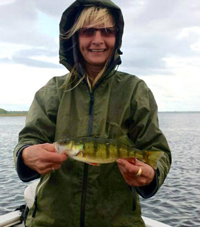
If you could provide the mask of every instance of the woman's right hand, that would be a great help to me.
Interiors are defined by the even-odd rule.
[[[62,154],[56,153],[56,151],[54,145],[49,143],[47,143],[43,144],[33,145],[25,148],[22,153],[22,158],[26,166],[36,171],[40,174],[46,174],[50,172],[52,172],[52,170],[56,170],[60,168],[62,164],[67,158],[68,157],[66,154]]]

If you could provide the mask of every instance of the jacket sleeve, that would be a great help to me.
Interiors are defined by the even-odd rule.
[[[15,147],[14,154],[15,167],[19,176],[22,181],[29,181],[38,178],[39,174],[25,165],[23,162],[21,154],[24,148],[31,145],[37,144],[50,143],[54,142],[55,127],[56,123],[56,119],[57,111],[59,103],[59,99],[57,94],[57,90],[56,79],[54,78],[36,93],[27,116],[26,121],[25,127],[23,128],[19,134],[19,140],[17,146]]]
[[[154,195],[163,183],[169,171],[171,163],[171,153],[167,141],[165,137],[159,128],[157,110],[157,105],[152,93],[143,81],[140,81],[137,86],[137,88],[134,93],[132,99],[132,105],[133,117],[130,124],[128,135],[133,142],[136,147],[141,150],[158,150],[163,151],[163,155],[158,162],[155,176],[154,180],[147,186],[141,187],[136,188],[136,190],[143,198],[148,198]]]

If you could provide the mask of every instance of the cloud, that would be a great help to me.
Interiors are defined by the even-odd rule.
[[[138,26],[142,26],[147,28],[151,28],[155,29],[155,27],[159,28],[160,31],[172,30],[173,29],[182,28],[195,25],[199,26],[199,22],[200,16],[199,14],[200,2],[197,0],[192,1],[188,0],[183,1],[181,0],[175,0],[177,1],[170,0],[166,1],[154,0],[150,0],[152,1],[145,0],[143,5],[141,5],[140,14],[135,18],[134,23]]]
[[[38,12],[34,1],[17,0],[12,3],[3,5],[0,6],[0,40],[6,43],[25,44],[30,46],[51,47],[56,45],[55,39],[45,34],[38,30]]]
[[[121,7],[125,20],[125,32],[123,40],[122,50],[125,54],[122,56],[123,62],[123,67],[128,70],[135,71],[142,74],[158,73],[162,73],[167,75],[171,73],[164,61],[165,57],[175,56],[179,57],[199,55],[199,51],[194,51],[195,48],[198,49],[200,37],[199,33],[190,32],[187,36],[180,38],[180,35],[184,29],[193,26],[199,26],[200,16],[199,12],[200,6],[200,2],[196,0],[192,2],[188,0],[184,1],[180,0],[175,1],[145,0],[127,0],[125,5],[121,0],[115,0],[114,2]],[[6,5],[4,0],[4,5],[0,5],[0,40],[6,43],[13,43],[17,45],[22,44],[28,47],[20,52],[13,51],[12,56],[3,56],[0,61],[3,62],[13,62],[38,67],[56,67],[51,63],[32,59],[35,56],[44,56],[49,57],[58,55],[58,44],[55,39],[58,38],[58,27],[61,16],[63,12],[73,1],[60,0],[59,3],[52,1],[48,2],[31,0],[16,0],[14,1],[8,0]]]
[[[20,64],[32,67],[45,68],[58,68],[62,67],[58,64],[58,57],[57,59],[57,63],[51,62],[51,58],[59,56],[58,55],[58,51],[54,51],[43,49],[37,48],[34,48],[30,49],[23,49],[19,51],[14,52],[14,54],[9,58],[0,58],[0,64],[5,64],[3,63],[12,64]],[[48,59],[45,61],[37,58],[43,57],[48,56]]]
[[[199,110],[199,77],[200,69],[199,65],[200,53],[200,27],[199,23],[200,19],[200,0],[170,0],[166,1],[154,0],[126,0],[125,2],[121,0],[113,0],[122,10],[125,20],[125,29],[122,48],[123,53],[122,58],[122,64],[118,69],[122,71],[137,75],[142,79],[144,79],[155,95],[160,110]],[[45,84],[52,76],[58,75],[62,75],[66,73],[66,68],[58,64],[59,52],[59,24],[62,13],[73,1],[69,0],[50,1],[38,0],[0,0],[0,64],[3,81],[0,85],[1,86],[0,93],[3,98],[0,104],[8,104],[17,103],[24,106],[29,106],[32,100],[35,91]],[[15,96],[13,101],[13,92]]]
[[[13,63],[11,59],[7,58],[0,58],[0,64],[4,64],[4,63],[8,64]]]
[[[3,4],[0,5],[0,39],[1,45],[0,49],[1,53],[0,59],[0,63],[21,64],[28,66],[43,67],[56,68],[60,67],[57,60],[54,64],[47,61],[43,61],[36,59],[32,59],[35,57],[45,56],[49,58],[57,56],[58,58],[58,51],[59,22],[45,14],[42,12],[48,13],[55,10],[59,4],[54,2],[54,7],[50,4],[45,2],[46,8],[42,7],[41,8],[40,1],[35,1],[31,0],[27,1],[23,0],[9,1],[4,0]],[[9,48],[9,44],[13,47],[13,51],[8,52],[3,46],[3,44]],[[20,51],[16,47],[18,46],[23,46]],[[46,9],[52,9],[49,11]]]
[[[15,55],[26,57],[37,56],[43,55],[46,56],[53,57],[57,56],[58,52],[58,51],[53,50],[49,50],[41,48],[33,48],[29,49],[23,49],[19,51],[16,52]]]
[[[123,60],[123,66],[130,70],[136,70],[136,73],[148,74],[155,73],[161,73],[166,75],[170,74],[170,70],[163,60],[167,57],[189,57],[199,56],[199,51],[194,51],[199,49],[200,44],[200,34],[197,32],[191,32],[186,36],[181,38],[179,37],[183,30],[191,26],[196,26],[199,28],[200,15],[198,10],[200,6],[200,1],[179,1],[181,0],[173,1],[164,1],[154,0],[150,1],[144,0],[141,4],[137,3],[135,8],[131,7],[130,9],[124,7],[126,23],[125,24],[125,30],[122,48],[124,53]]]
[[[28,58],[16,56],[17,57],[13,57],[12,61],[14,62],[12,63],[18,64],[22,64],[28,66],[40,68],[60,68],[59,64],[49,63],[51,62],[44,61]]]

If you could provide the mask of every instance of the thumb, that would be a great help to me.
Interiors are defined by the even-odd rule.
[[[55,147],[54,145],[49,143],[45,143],[44,145],[43,143],[43,149],[44,149],[49,152],[56,152]]]

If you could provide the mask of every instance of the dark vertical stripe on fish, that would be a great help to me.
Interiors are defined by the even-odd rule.
[[[149,161],[149,157],[151,153],[150,150],[149,152],[145,152],[145,162],[148,163]]]
[[[110,150],[109,152],[110,147],[110,143],[107,143],[105,144],[106,148],[106,157],[109,158],[110,154]]]
[[[98,150],[98,145],[97,141],[94,141],[93,147],[94,145],[93,151],[94,149],[94,157],[96,157]]]
[[[84,151],[85,149],[85,140],[82,139],[83,149]]]
[[[130,159],[131,155],[131,150],[129,146],[126,146],[127,152],[127,157],[129,157]]]
[[[120,146],[121,148],[120,144],[117,144],[117,151],[118,157],[119,159],[121,155],[120,150]]]

